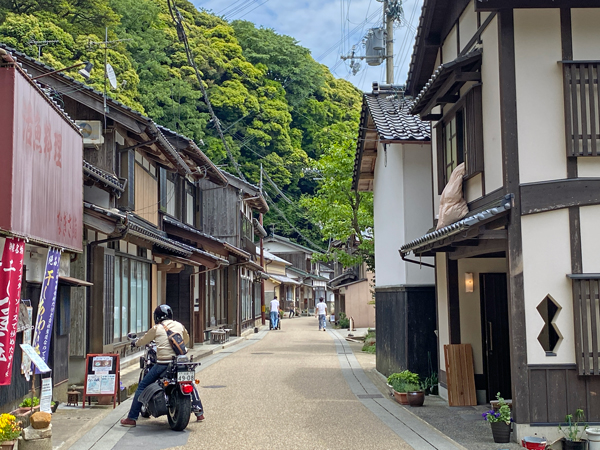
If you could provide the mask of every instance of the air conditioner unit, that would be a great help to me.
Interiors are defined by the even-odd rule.
[[[102,134],[102,125],[101,121],[91,120],[75,120],[76,124],[80,127],[83,135],[83,144],[104,144],[104,138]]]

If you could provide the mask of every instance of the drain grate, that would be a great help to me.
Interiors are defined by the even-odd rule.
[[[380,398],[384,398],[383,395],[379,394],[359,394],[356,396],[360,399],[371,399]]]
[[[212,389],[224,388],[227,386],[223,385],[208,385],[206,386],[202,386],[203,388]]]

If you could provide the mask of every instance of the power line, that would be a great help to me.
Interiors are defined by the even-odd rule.
[[[167,0],[170,14],[176,26],[177,34],[179,39],[184,45],[186,52],[188,62],[194,69],[197,80],[205,102],[212,120],[216,128],[230,160],[241,179],[246,181],[237,161],[235,160],[222,131],[219,120],[214,111],[210,102],[208,95],[197,67],[190,48],[185,30],[183,26],[183,18],[176,7],[173,3],[173,0]]]

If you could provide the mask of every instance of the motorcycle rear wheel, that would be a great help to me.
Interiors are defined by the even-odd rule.
[[[168,418],[170,428],[175,431],[183,431],[187,426],[189,422],[191,414],[191,402],[189,397],[181,393],[177,387],[171,394],[170,403],[167,416]]]

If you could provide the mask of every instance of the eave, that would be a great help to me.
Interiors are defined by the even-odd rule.
[[[599,8],[598,0],[475,0],[475,11],[477,12],[498,11],[502,9],[533,8]]]

